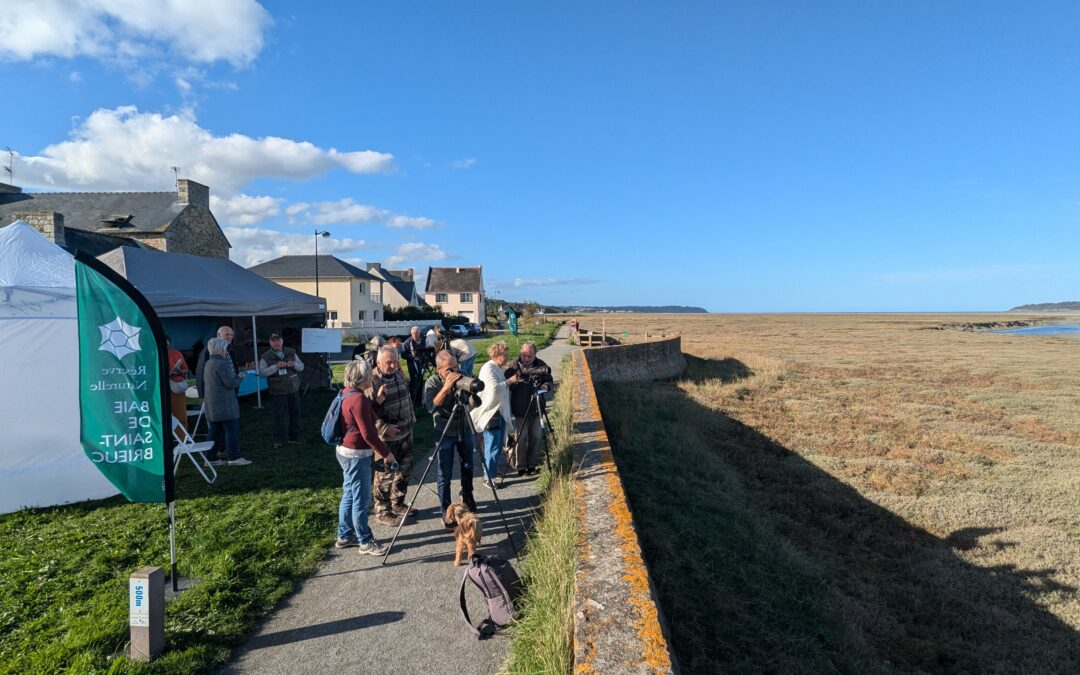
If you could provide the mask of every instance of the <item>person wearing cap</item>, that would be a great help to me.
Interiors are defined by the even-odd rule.
[[[258,375],[267,378],[269,393],[273,402],[274,418],[274,448],[280,448],[286,442],[286,423],[288,427],[288,443],[296,445],[300,445],[300,372],[304,370],[304,365],[293,348],[284,346],[282,336],[274,332],[269,338],[270,348],[261,356],[258,366]]]

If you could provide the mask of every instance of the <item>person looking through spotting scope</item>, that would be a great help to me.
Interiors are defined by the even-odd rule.
[[[537,473],[544,444],[541,416],[546,410],[545,397],[553,382],[551,369],[544,361],[536,357],[536,344],[528,340],[522,345],[518,357],[504,373],[508,379],[517,377],[518,381],[512,384],[510,397],[514,428],[519,430],[519,437],[513,442],[509,459],[511,466],[520,475]]]
[[[462,501],[471,511],[476,512],[476,504],[473,495],[473,467],[472,463],[474,447],[472,430],[462,411],[453,416],[452,424],[448,427],[457,398],[463,393],[455,390],[455,384],[462,376],[456,369],[457,363],[449,351],[444,350],[437,353],[435,358],[436,372],[425,383],[423,398],[425,408],[432,414],[436,437],[443,436],[437,450],[439,460],[437,484],[437,490],[441,505],[441,512],[445,513],[451,502],[450,487],[455,453],[461,462],[460,476]]]

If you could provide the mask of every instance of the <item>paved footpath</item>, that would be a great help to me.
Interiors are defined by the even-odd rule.
[[[509,638],[502,635],[479,642],[465,626],[458,605],[458,590],[464,567],[453,567],[454,537],[441,528],[438,499],[433,491],[437,466],[433,466],[415,504],[420,514],[406,524],[385,566],[379,558],[359,555],[356,548],[329,551],[328,557],[291,597],[284,601],[236,653],[224,673],[426,673],[485,674],[497,672],[505,658]],[[536,504],[535,478],[508,474],[504,487],[497,492],[519,550]],[[481,552],[510,558],[514,555],[490,490],[483,487],[478,476],[474,481],[474,493],[485,528]],[[538,353],[552,368],[557,378],[562,357],[576,348],[566,343],[567,327],[563,325],[554,343]],[[470,614],[476,623],[487,614],[478,591],[473,587],[468,594]],[[370,518],[375,537],[388,544],[394,529],[382,526]],[[430,455],[426,453],[414,470],[410,497]],[[327,516],[328,528],[336,527],[336,512]]]

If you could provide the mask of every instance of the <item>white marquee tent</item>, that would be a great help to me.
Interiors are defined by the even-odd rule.
[[[21,220],[0,229],[0,342],[4,347],[0,362],[0,514],[31,506],[46,506],[110,496],[118,493],[84,454],[79,441],[78,368],[74,258]]]

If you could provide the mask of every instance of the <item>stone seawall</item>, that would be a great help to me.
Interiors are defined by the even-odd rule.
[[[595,391],[592,362],[598,362],[611,379],[657,377],[677,375],[671,352],[672,344],[682,362],[678,337],[659,346],[655,343],[583,350],[574,354],[572,452],[576,470],[574,480],[579,521],[578,564],[574,602],[574,667],[576,673],[674,673],[678,669],[669,647],[667,633],[641,549],[638,535],[605,429]],[[667,359],[644,368],[636,364],[646,355]]]
[[[686,361],[681,350],[681,336],[640,343],[605,347],[589,348],[583,350],[594,381],[640,381],[673,377],[682,374],[686,368]]]

